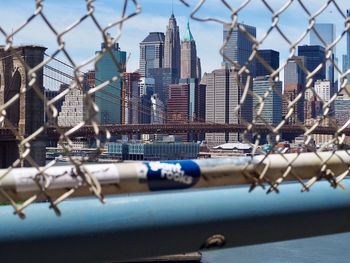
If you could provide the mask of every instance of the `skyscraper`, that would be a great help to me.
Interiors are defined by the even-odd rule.
[[[138,116],[138,109],[140,102],[140,91],[139,86],[140,76],[139,74],[135,72],[136,73],[124,73],[123,76],[123,86],[124,90],[123,103],[122,111],[123,115],[122,122],[124,124],[135,124],[139,123]]]
[[[197,67],[196,71],[197,77],[199,80],[199,82],[202,76],[202,74],[201,61],[199,57],[197,57],[197,65],[196,65]]]
[[[198,86],[197,98],[198,104],[198,110],[196,118],[197,123],[198,122],[205,122],[206,112],[206,85],[200,83]]]
[[[305,45],[303,46],[299,46],[298,49],[298,56],[302,56],[306,58],[305,63],[305,65],[309,72],[313,72],[320,64],[323,64],[322,68],[313,76],[313,84],[318,80],[325,80],[326,78],[325,57],[325,51],[324,47],[316,45],[311,46]]]
[[[239,102],[238,75],[236,70],[225,68],[227,69],[221,69],[215,70],[211,73],[205,73],[202,79],[202,84],[206,85],[206,102],[205,109],[206,111],[205,116],[206,122],[211,123],[232,124],[240,122],[238,116],[234,110],[238,106]],[[216,145],[228,142],[234,142],[238,140],[238,133],[206,133],[206,140],[209,145]]]
[[[346,72],[350,67],[350,34],[348,31],[346,35],[347,36],[346,47],[347,52],[344,56],[343,54],[343,72]],[[350,17],[350,9],[348,10],[346,10],[347,16],[348,17]],[[347,74],[348,83],[350,83],[350,73],[348,76]]]
[[[317,35],[314,30],[310,31],[310,45],[318,45],[323,47],[326,48],[326,46],[331,44],[335,39],[336,35],[336,28],[334,24],[328,23],[315,23],[314,28],[320,36],[325,43],[325,45]],[[332,49],[333,53],[336,53],[336,47],[335,45]]]
[[[96,61],[95,76],[95,80],[96,86],[117,76],[118,80],[113,82],[107,86],[102,89],[95,92],[95,101],[99,108],[99,113],[98,111],[97,117],[101,124],[120,124],[122,120],[121,115],[121,108],[122,104],[121,102],[122,96],[121,92],[122,88],[122,75],[126,68],[126,52],[120,50],[119,44],[115,43],[111,49],[112,57],[109,52],[103,54],[102,58]],[[101,43],[101,51],[97,51],[96,53],[100,53],[104,51],[105,47],[105,43]],[[114,61],[114,59],[117,63],[117,66]],[[113,60],[112,55],[114,58]]]
[[[274,70],[277,70],[279,67],[279,52],[274,50],[269,50],[258,50],[258,53],[261,58]],[[271,75],[272,72],[262,63],[257,59],[256,60],[256,76],[264,76]]]
[[[339,96],[335,101],[334,105],[335,111],[335,117],[338,124],[338,125],[342,125],[341,126],[347,123],[347,122],[350,118],[350,110],[349,112],[350,104],[350,99],[343,96]]]
[[[164,62],[164,33],[160,32],[150,32],[148,36],[140,43],[140,67],[139,72],[142,77],[149,77],[148,69],[159,68],[163,68]]]
[[[329,80],[319,80],[315,82],[315,86],[314,89],[316,93],[323,102],[327,102],[330,100],[331,94],[331,84]]]
[[[176,80],[180,78],[180,53],[181,48],[179,32],[179,28],[177,25],[177,23],[173,13],[172,14],[169,20],[169,25],[168,23],[165,36],[164,47],[164,68],[172,68],[175,73]]]
[[[297,97],[299,93],[302,93],[305,89],[305,73],[301,70],[301,65],[305,65],[305,60],[308,60],[304,57],[299,56],[295,56],[288,60],[284,72],[284,95],[290,102],[294,101]],[[298,121],[303,122],[304,120],[304,96],[298,99],[298,102],[293,105],[293,112],[288,119],[288,123],[293,124],[298,123]],[[286,101],[283,101],[283,106],[282,113],[284,117],[290,110]]]
[[[44,92],[44,94],[48,101],[56,97],[57,96],[67,88],[69,88],[69,85],[65,84],[61,84],[60,89],[58,90],[49,90],[45,89]],[[55,121],[47,112],[50,108],[50,106],[49,108],[45,102],[44,108],[45,106],[45,114],[44,118],[45,122],[49,122],[49,124],[54,125],[55,125]],[[53,104],[59,113],[61,112],[61,108],[65,97],[62,98],[58,100]]]
[[[246,64],[252,52],[253,43],[249,41],[245,34],[238,29],[238,27],[232,29],[231,36],[230,34],[231,28],[231,24],[224,24],[223,29],[223,41],[225,42],[229,35],[230,35],[226,45],[223,50],[223,64],[229,68],[230,68],[234,65],[230,61],[234,61],[242,66]],[[238,26],[244,26],[248,33],[254,37],[256,37],[256,29],[255,27],[243,24],[238,24]],[[256,76],[255,71],[255,60],[253,60],[249,67],[252,76],[254,77]]]
[[[138,109],[139,118],[139,123],[148,124],[146,123],[151,123],[151,97],[154,93],[155,81],[153,78],[147,78],[141,77],[139,83],[139,87],[140,101]]]
[[[223,49],[223,66],[228,69],[231,69],[234,65],[232,62],[238,63],[241,67],[248,63],[248,60],[253,50],[253,44],[243,32],[238,28],[243,26],[251,36],[256,37],[256,29],[255,27],[239,23],[235,28],[231,28],[231,24],[223,24],[223,42],[227,41]],[[245,99],[240,112],[240,117],[237,122],[241,123],[243,121],[252,122],[252,116],[253,100],[250,94],[248,94]],[[230,89],[238,89],[238,98],[239,100],[242,96],[247,83],[248,75],[246,72],[237,78],[237,85],[231,86]],[[252,77],[256,77],[256,59],[252,59],[254,60],[249,64],[248,68],[250,72],[249,75]],[[250,84],[249,82],[249,87],[252,87],[252,79]],[[238,68],[234,68],[235,71],[238,71]]]
[[[203,102],[203,96],[205,98],[205,94],[202,92],[206,90],[201,86],[200,88],[199,82],[197,78],[191,78],[189,79],[180,79],[180,83],[178,84],[187,84],[189,89],[188,110],[188,121],[199,121],[204,122],[204,117],[203,112],[200,112],[200,109],[204,109],[203,105],[199,105],[204,102],[205,105],[205,100]]]
[[[317,36],[314,30],[310,31],[310,45],[317,45],[321,46],[325,48],[329,45],[335,40],[336,36],[336,28],[334,24],[328,23],[315,23],[314,28],[318,33],[322,39],[323,41]],[[334,66],[333,64],[337,62],[336,55],[336,47],[335,45],[332,49],[333,54],[332,55],[331,59],[326,61],[326,79],[330,81],[331,82],[332,94],[337,91],[338,86],[337,75],[335,71]],[[325,43],[322,42],[324,41]]]
[[[87,115],[87,111],[86,104],[84,100],[84,93],[81,89],[75,88],[74,89],[70,89],[68,93],[64,96],[64,100],[61,107],[61,111],[59,112],[58,121],[57,119],[58,126],[64,127],[66,126],[71,127],[79,124],[86,120],[88,116]]]
[[[282,81],[276,81],[272,82],[268,75],[254,78],[253,83],[253,90],[254,94],[259,96],[260,98],[264,98],[263,104],[260,103],[260,99],[254,95],[253,100],[253,117],[254,123],[259,124],[265,124],[267,123],[273,126],[278,125],[282,120],[282,100],[281,96],[282,92]],[[268,133],[264,132],[259,132],[260,138],[260,144],[268,143],[268,138],[267,140]],[[262,106],[263,106],[262,111],[260,112]],[[258,117],[258,112],[260,113]]]
[[[148,75],[149,77],[154,79],[155,81],[155,87],[154,92],[158,94],[160,99],[166,107],[167,106],[168,96],[168,88],[170,84],[173,84],[177,82],[173,69],[169,68],[154,68],[148,70],[149,74]]]
[[[189,121],[189,104],[190,96],[189,85],[185,84],[171,84],[169,87],[169,95],[167,111],[167,123],[171,124],[178,123],[185,123]],[[183,142],[188,140],[188,136],[187,132],[182,134],[178,134],[179,138],[180,136]]]
[[[151,97],[151,123],[154,124],[161,124],[165,123],[166,118],[165,115],[165,110],[163,102],[160,100],[158,94],[153,94]]]
[[[197,57],[196,44],[190,29],[189,22],[188,20],[186,31],[184,35],[183,39],[181,43],[181,73],[180,77],[181,79],[194,78],[198,78],[197,73]]]
[[[84,73],[83,88],[85,92],[89,90],[90,89],[95,87],[95,71],[93,70],[89,70],[88,72]]]
[[[194,78],[189,79],[181,79],[179,84],[173,84],[169,86],[168,113],[168,123],[176,123],[193,122],[198,121],[198,117],[205,117],[202,111],[206,107],[201,103],[205,103],[205,96],[203,86],[199,87],[198,79]],[[194,136],[194,134],[189,133],[187,134],[182,134],[182,139],[185,141],[196,141],[203,138],[200,136]]]
[[[91,89],[95,87],[96,81],[95,74],[95,70],[88,70],[83,76],[83,90],[85,94]],[[95,101],[95,93],[93,93],[89,95],[89,99],[93,101]]]
[[[266,120],[271,125],[280,123],[282,119],[282,99],[280,95],[282,92],[282,82],[278,81],[273,83],[272,84],[267,76],[262,76],[260,77],[254,78],[253,83],[253,92],[257,95],[261,97],[265,96],[266,92],[269,92],[269,95],[265,98],[262,111],[260,117],[262,118],[258,118],[256,113],[260,108],[260,104],[258,98],[254,96],[253,101],[253,105],[255,109],[253,115],[255,120],[257,124],[264,124]]]

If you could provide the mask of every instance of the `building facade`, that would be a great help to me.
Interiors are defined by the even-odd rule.
[[[122,78],[123,74],[126,70],[126,52],[122,51],[121,50],[118,43],[115,43],[111,49],[111,51],[103,54],[103,55],[100,59],[96,61],[95,76],[95,86],[111,80],[115,77],[118,77],[118,80],[114,81],[102,89],[95,92],[95,102],[99,108],[99,111],[97,115],[98,120],[102,124],[120,124],[122,121],[121,106],[122,108]],[[97,51],[96,54],[103,52],[105,48],[105,43],[101,43],[101,51]],[[116,65],[114,61],[118,62]]]
[[[141,96],[147,94],[153,94],[155,89],[155,79],[153,78],[149,78],[141,77],[138,82],[139,94],[138,92],[139,96]]]
[[[327,80],[317,80],[315,83],[314,89],[318,97],[318,99],[322,100],[323,102],[327,102],[330,100],[331,94],[331,81]]]
[[[229,68],[233,67],[232,61],[236,62],[241,66],[245,65],[248,61],[248,59],[252,53],[253,43],[247,38],[243,32],[239,30],[239,26],[243,26],[250,35],[256,38],[256,29],[255,27],[239,23],[238,26],[232,29],[230,24],[224,24],[223,29],[223,42],[227,41],[223,49],[223,65]],[[255,59],[249,66],[250,73],[251,71],[251,76],[256,77],[255,70]]]
[[[190,113],[192,109],[190,105],[194,102],[193,91],[192,93],[189,85],[185,83],[180,84],[173,84],[169,86],[169,94],[167,112],[167,124],[186,123],[191,121]],[[184,133],[180,134],[177,134],[181,141],[188,141],[189,137],[188,133]]]
[[[142,77],[149,77],[149,69],[158,68],[164,68],[164,42],[165,38],[164,33],[160,32],[150,32],[148,36],[140,43],[140,65],[139,72]]]
[[[83,88],[85,92],[92,88],[94,88],[96,83],[95,70],[89,70],[88,72],[84,73]]]
[[[75,89],[70,89],[68,93],[65,95],[63,103],[61,109],[58,116],[58,126],[65,127],[72,127],[79,124],[87,119],[87,111],[86,104],[84,101],[84,92],[77,88],[73,88]]]
[[[346,34],[346,53],[347,54],[343,55],[343,72],[346,72],[349,68],[350,70],[350,33]],[[347,18],[349,18],[350,16],[350,9],[348,9],[347,11],[346,9]],[[348,83],[350,83],[350,74],[348,74],[347,77]]]
[[[239,123],[238,113],[234,111],[238,105],[239,101],[238,76],[237,72],[232,69],[219,69],[214,71],[211,73],[205,73],[202,79],[202,83],[200,84],[206,85],[206,100],[205,111],[206,109],[205,118],[207,123],[230,124],[235,124]],[[238,133],[207,133],[205,137],[208,145],[217,145],[229,142],[236,142],[238,139]]]
[[[191,79],[180,79],[180,84],[174,84],[169,86],[169,95],[167,113],[167,123],[171,124],[174,123],[202,122],[206,121],[205,120],[205,99],[205,86],[202,85],[200,86],[196,77]],[[182,141],[196,141],[204,139],[204,134],[194,134],[190,132],[186,134],[181,134]]]
[[[313,72],[319,65],[322,65],[322,68],[318,70],[318,72],[314,74],[313,78],[312,85],[318,80],[322,80],[326,79],[326,69],[325,65],[326,61],[325,56],[325,48],[321,46],[315,45],[311,46],[305,45],[303,46],[299,46],[298,49],[298,56],[302,56],[306,58],[305,62],[305,66],[309,72]]]
[[[206,85],[204,84],[199,84],[198,86],[197,99],[198,103],[198,107],[196,119],[196,122],[205,122],[206,118]]]
[[[331,44],[335,39],[336,35],[336,28],[334,24],[330,23],[315,23],[314,28],[313,26],[314,30],[310,31],[309,39],[310,45],[318,45],[323,47],[326,48],[326,46]],[[332,50],[335,55],[336,52],[336,47],[335,45],[332,49]],[[322,40],[318,37],[315,31],[316,30],[322,39]]]
[[[51,100],[60,94],[64,89],[60,88],[59,90],[49,90],[45,89],[44,92],[44,94],[46,98],[48,101]],[[47,111],[50,110],[50,107],[47,107],[47,104],[44,104],[45,114],[44,120],[46,124],[47,122],[51,125],[55,125],[55,120],[49,117],[49,113],[48,115]],[[57,109],[58,113],[61,111],[62,103],[63,105],[64,98],[62,98],[58,100],[52,105]],[[62,88],[62,85],[61,86]],[[51,112],[52,114],[52,111]]]
[[[314,26],[314,30],[311,31],[310,32],[310,45],[317,45],[321,46],[325,48],[329,45],[333,43],[336,37],[336,28],[334,24],[328,23],[316,23]],[[326,64],[326,79],[330,81],[331,83],[331,87],[335,90],[331,92],[333,93],[336,92],[338,88],[337,73],[334,68],[334,63],[337,63],[336,52],[336,44],[332,49],[332,53],[333,53],[330,59],[327,59]],[[322,39],[322,40],[318,37],[315,31],[314,32],[315,29],[318,33]]]
[[[196,70],[196,74],[199,81],[201,80],[202,76],[202,74],[201,61],[199,57],[197,57],[197,61],[196,68],[197,66]]]
[[[147,78],[141,77],[139,83],[139,94],[140,102],[138,106],[138,123],[145,124],[151,123],[151,106],[152,108],[151,101],[151,97],[154,93],[155,85],[155,80],[152,78]]]
[[[284,89],[283,94],[286,99],[290,102],[294,101],[297,97],[299,93],[303,93],[305,90],[305,74],[302,69],[302,65],[305,65],[305,57],[298,56],[294,56],[294,57],[288,60],[284,72]],[[287,101],[283,100],[282,116],[285,117],[292,107],[293,109],[293,112],[286,121],[290,124],[303,123],[304,121],[304,95],[302,95],[295,104],[291,107],[288,107]]]
[[[95,96],[96,94],[94,93],[87,95],[89,90],[95,87],[96,83],[96,75],[95,70],[89,70],[88,72],[84,73],[83,78],[83,90],[85,95],[88,96],[88,99],[95,102]],[[88,111],[90,110],[88,109],[87,109]]]
[[[186,30],[181,43],[181,71],[180,78],[183,79],[194,78],[198,78],[197,73],[197,55],[196,44],[190,29],[189,21],[188,20]]]
[[[176,79],[180,79],[180,63],[181,45],[180,41],[179,28],[176,21],[174,14],[172,14],[169,20],[166,30],[164,45],[164,68],[171,68],[174,72]]]
[[[334,105],[335,117],[338,124],[339,125],[341,126],[345,124],[350,118],[350,98],[342,97],[344,96],[340,96],[335,100]]]
[[[253,112],[253,116],[255,123],[259,124],[263,124],[267,123],[271,125],[276,125],[282,121],[282,97],[281,99],[282,91],[282,82],[280,81],[275,82],[271,82],[267,76],[263,77],[258,77],[253,80],[253,92],[261,98],[265,97],[263,105],[263,109],[258,118],[256,113],[260,110],[261,104],[258,98],[254,96],[253,101],[253,105],[254,109]]]
[[[140,89],[139,85],[140,81],[140,77],[139,73],[135,72],[136,73],[124,73],[123,76],[123,88],[122,95],[123,99],[122,104],[122,123],[125,124],[135,124],[139,123],[138,116],[138,109],[140,101]]]
[[[164,124],[166,121],[166,114],[165,107],[163,103],[160,99],[158,95],[159,94],[153,94],[151,97],[151,123],[154,124]]]
[[[176,123],[187,123],[189,120],[189,101],[190,97],[189,86],[186,84],[171,84],[169,87],[169,95],[167,111],[167,123],[171,124]]]
[[[168,97],[168,89],[170,84],[173,84],[177,82],[176,73],[173,69],[169,68],[155,68],[153,69],[149,69],[149,77],[154,79],[155,81],[155,86],[154,93],[158,94],[159,98],[163,103],[165,107],[167,107]]]
[[[125,160],[145,160],[149,161],[170,160],[190,159],[194,159],[198,158],[199,150],[200,146],[196,143],[165,142],[157,142],[153,143],[149,143],[145,144],[141,143],[108,143],[108,154],[117,158]]]
[[[269,49],[267,50],[260,50],[259,49],[258,54],[273,71],[277,70],[279,67],[279,52],[274,50]],[[257,58],[256,61],[256,75],[257,77],[271,75],[272,71],[261,62]]]

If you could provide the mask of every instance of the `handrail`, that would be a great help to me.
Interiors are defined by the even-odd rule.
[[[49,203],[36,203],[28,208],[26,221],[12,215],[10,206],[0,206],[0,258],[5,262],[27,262],[39,259],[44,262],[103,262],[133,259],[196,251],[207,248],[232,247],[345,232],[350,231],[350,180],[344,180],[347,190],[331,189],[327,182],[319,182],[310,192],[300,193],[298,184],[286,184],[280,186],[280,194],[266,195],[262,188],[248,194],[248,187],[232,187],[186,191],[174,191],[158,193],[112,196],[104,206],[93,199],[71,199],[61,204],[62,214],[59,218],[47,209]]]
[[[25,201],[29,196],[36,195],[36,200],[46,200],[48,193],[53,200],[70,189],[76,189],[73,195],[80,196],[92,195],[89,190],[90,185],[85,182],[90,180],[101,185],[103,194],[110,194],[155,191],[201,187],[210,187],[249,184],[253,187],[268,185],[268,192],[279,191],[278,186],[285,180],[297,180],[302,184],[301,189],[307,190],[318,180],[323,178],[328,179],[333,187],[341,186],[341,181],[348,176],[350,164],[350,151],[335,151],[334,152],[279,154],[262,155],[253,157],[240,157],[232,158],[187,160],[152,162],[138,162],[107,164],[95,164],[79,166],[79,170],[74,166],[70,165],[64,166],[55,166],[47,168],[21,168],[13,169],[0,180],[0,188],[4,190],[16,201]],[[0,202],[6,202],[5,198],[0,196]],[[0,170],[0,175],[7,171]],[[331,175],[326,172],[331,170]],[[45,191],[45,195],[41,194]]]

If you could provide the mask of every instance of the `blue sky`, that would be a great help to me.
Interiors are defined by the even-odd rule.
[[[142,13],[126,22],[119,42],[122,49],[128,52],[130,56],[127,67],[128,72],[138,69],[139,57],[139,43],[152,31],[165,31],[171,11],[171,0],[138,0],[142,7]],[[190,20],[192,32],[197,44],[198,55],[201,59],[203,72],[209,72],[220,67],[222,59],[219,54],[219,50],[222,44],[222,25],[214,22],[201,22]],[[76,63],[80,63],[94,56],[96,50],[100,49],[101,35],[90,19],[83,22],[75,29],[64,36],[67,49]],[[86,13],[85,1],[81,0],[45,0],[44,5],[44,13],[59,33]],[[1,7],[0,12],[0,26],[9,32],[19,27],[35,11],[35,2],[31,0],[0,0]],[[48,53],[52,53],[57,47],[56,39],[42,19],[37,17],[14,37],[14,44],[40,44],[48,47]],[[288,10],[281,15],[279,23],[283,31],[293,43],[303,34],[308,25],[308,17],[301,7],[297,0],[294,0]],[[262,37],[271,24],[271,12],[263,5],[261,0],[251,0],[247,6],[238,14],[239,21],[257,27],[258,40]],[[119,19],[123,0],[96,0],[95,4],[97,17],[102,26],[106,26],[110,23]],[[198,13],[198,17],[215,17],[228,22],[231,21],[230,12],[219,0],[207,0]],[[281,53],[281,63],[286,59],[289,53],[289,47],[275,29],[264,42],[261,48],[271,48],[277,50]],[[174,0],[174,12],[180,27],[181,36],[184,31],[186,22],[194,7],[198,4],[199,0],[187,0],[191,7],[185,7],[179,0]],[[344,20],[332,4],[315,21],[321,23],[336,23],[337,36],[344,30]],[[312,14],[316,12],[328,1],[324,0],[304,0],[305,4]],[[267,0],[273,9],[279,10],[288,0]],[[337,55],[341,66],[341,56],[345,51],[345,37],[337,46]],[[344,13],[346,8],[350,8],[350,0],[338,0],[337,2]],[[244,0],[228,0],[235,10]],[[135,10],[130,0],[128,10],[129,14]],[[307,35],[302,43],[307,44],[310,39]],[[6,39],[1,35],[0,40],[3,45]],[[93,64],[88,67],[93,69]],[[110,32],[115,33],[116,29]]]

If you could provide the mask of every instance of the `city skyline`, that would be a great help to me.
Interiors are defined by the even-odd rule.
[[[142,13],[125,22],[124,30],[119,42],[122,49],[128,53],[127,71],[132,72],[138,69],[139,53],[138,44],[146,37],[149,32],[165,32],[172,10],[170,1],[149,0],[144,6],[145,0],[139,2],[143,7]],[[222,44],[222,24],[210,22],[203,23],[190,19],[191,29],[196,38],[198,55],[201,59],[202,65],[202,72],[208,72],[221,67],[222,58],[218,52]],[[101,40],[101,36],[89,19],[78,29],[74,30],[75,34],[69,33],[65,36],[66,45],[76,63],[80,63],[92,57]],[[52,1],[46,1],[44,13],[48,15],[56,30],[60,31],[84,15],[78,11],[85,3],[61,1],[59,6]],[[38,18],[33,20],[32,24],[14,37],[14,44],[31,43],[43,45],[48,47],[48,53],[53,53],[57,46],[55,38],[44,23]],[[257,27],[257,38],[261,38],[271,24],[271,14],[261,1],[255,1],[256,5],[251,3],[239,13],[238,21],[253,26]],[[293,3],[281,17],[280,22],[281,28],[293,42],[299,38],[308,23],[308,17],[299,4]],[[21,1],[18,5],[10,5],[6,12],[0,11],[3,21],[1,25],[7,33],[13,31],[34,12],[34,4]],[[104,0],[95,3],[96,9],[96,15],[102,22],[105,27],[114,18],[118,18],[122,5],[116,5],[112,0]],[[222,4],[214,4],[218,1],[206,1],[197,16],[201,17],[214,16],[230,22],[230,11]],[[281,65],[288,57],[289,45],[273,31],[272,35],[266,39],[261,48],[266,49],[273,49],[280,52]],[[181,37],[185,30],[187,20],[197,1],[188,1],[192,8],[186,7],[178,1],[174,1],[174,13],[177,20]],[[315,22],[320,23],[334,23],[337,31],[336,36],[340,35],[344,22],[332,5]],[[338,63],[341,69],[342,61],[342,55],[346,52],[345,45],[346,40],[344,36],[342,40],[337,46]],[[308,7],[312,13],[319,9],[326,1],[314,0],[314,5]],[[284,0],[272,1],[271,6],[276,10],[283,6]],[[339,4],[345,14],[347,6],[342,2]],[[308,44],[309,36],[306,36],[300,44]],[[134,12],[131,3],[128,8],[128,13]],[[300,19],[295,19],[295,11],[300,15]],[[6,19],[10,13],[13,19]],[[4,0],[0,0],[3,5],[7,6]],[[4,37],[0,36],[1,41],[5,42]],[[157,8],[152,8],[152,4],[157,5]],[[88,69],[94,68],[91,64]],[[111,30],[112,34],[116,32]]]
[[[170,57],[167,60],[168,67],[165,67],[165,57],[170,55],[170,51],[174,53],[173,58],[179,51],[179,41],[171,48],[168,47],[173,43],[171,39],[180,40],[179,35],[182,35],[181,42],[181,76],[180,83],[185,83],[189,84],[190,79],[197,78],[200,71],[196,66],[198,60],[195,40],[190,29],[189,21],[187,18],[186,30],[181,32],[177,26],[176,17],[171,9],[172,14],[168,18],[168,23],[161,25],[163,29],[158,31],[141,32],[139,35],[143,37],[146,36],[139,44],[139,72],[141,77],[146,77],[145,82],[150,81],[146,78],[153,78],[153,83],[152,92],[142,98],[143,107],[151,110],[150,97],[154,93],[158,94],[158,98],[162,101],[165,109],[167,106],[169,91],[169,85],[178,83],[173,71],[178,63],[170,67]],[[218,55],[216,57],[224,60],[218,66],[212,67],[207,73],[215,72],[225,64],[230,67],[232,60],[242,66],[246,63],[254,47],[252,41],[248,41],[247,36],[235,27],[226,47],[223,51],[225,55],[225,59]],[[125,105],[124,98],[125,93],[122,93],[122,85],[121,80],[117,80],[119,84],[117,88],[109,91],[112,94],[116,93],[117,100],[115,101],[115,105],[101,101],[100,91],[97,91],[95,101],[100,110],[97,116],[99,120],[102,124],[114,123],[121,123],[124,115],[122,105]],[[325,49],[319,46],[307,46],[308,39],[306,36],[304,42],[298,41],[293,45],[297,46],[297,54],[303,62],[304,66],[311,72],[324,61]],[[280,78],[284,80],[283,91],[292,100],[296,98],[296,93],[300,93],[306,82],[305,77],[307,75],[302,74],[291,81],[289,77],[300,71],[295,69],[291,70],[291,63],[295,55],[286,65],[282,62],[283,71]],[[100,84],[102,79],[104,81],[112,79],[115,75],[115,68],[112,61],[104,63],[102,58],[95,66],[96,76],[96,85]],[[112,51],[123,50],[123,59],[115,59],[123,65],[119,71],[119,78],[122,72],[133,72],[134,70],[126,70],[127,60],[129,48],[120,48],[123,42],[120,38]],[[240,113],[245,121],[251,122],[252,116],[251,108],[253,103],[252,98],[248,96],[244,103]],[[290,121],[295,124],[298,119],[304,122],[303,101],[299,101],[293,117]],[[259,38],[255,24],[242,22],[237,23],[239,27],[244,27],[251,36]],[[220,24],[222,32],[221,37],[215,40],[225,41],[230,30],[229,23],[224,25]],[[317,80],[323,80],[326,78],[325,69],[316,74],[313,82]],[[254,58],[249,68],[250,73],[253,78],[257,77],[255,67],[255,60]],[[241,82],[244,86],[248,78],[246,73],[239,73]],[[243,96],[242,87],[238,85],[238,94],[237,99]],[[273,46],[269,49],[263,49],[264,45],[257,47],[261,52],[273,50]],[[135,31],[125,29],[124,36]],[[106,43],[102,42],[101,52],[103,52]],[[277,69],[280,61],[275,61],[276,66],[270,65]],[[288,111],[285,104],[283,109],[284,115]],[[117,113],[111,113],[116,109],[122,109]],[[113,39],[113,32],[107,31]],[[280,49],[277,49],[275,53],[280,55]],[[209,34],[206,39],[213,39]],[[106,74],[106,77],[100,76],[101,73]],[[139,123],[149,123],[149,121],[142,121]],[[210,40],[209,43],[205,42],[206,46],[210,46]],[[301,81],[295,81],[300,78],[304,79]],[[212,53],[214,53],[214,47],[212,47]],[[105,54],[103,58],[110,56]],[[107,105],[111,106],[107,111]],[[325,40],[329,43],[332,40]],[[316,52],[319,48],[321,52]],[[211,110],[209,106],[205,108]],[[45,22],[47,25],[52,23]],[[180,72],[177,68],[176,73]],[[293,90],[290,89],[292,84]],[[69,99],[66,104],[70,103]],[[172,38],[168,37],[172,34]],[[106,68],[102,67],[104,64]]]

